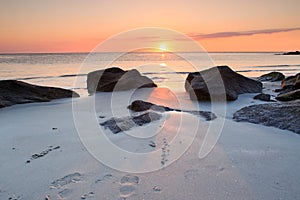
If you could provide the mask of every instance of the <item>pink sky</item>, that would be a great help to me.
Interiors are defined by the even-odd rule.
[[[1,31],[0,40],[0,53],[29,52],[81,52],[90,51],[97,45],[107,38],[120,32],[136,28],[147,27],[159,27],[171,29],[181,32],[195,39],[208,51],[294,51],[300,49],[300,16],[299,12],[300,0],[254,0],[250,1],[238,0],[207,0],[139,1],[135,0],[129,1],[79,0],[45,0],[41,1],[31,0],[0,0],[0,27]],[[111,51],[118,51],[122,46],[122,41],[118,47],[113,47]],[[173,46],[171,41],[168,46]],[[162,44],[157,42],[158,47]]]

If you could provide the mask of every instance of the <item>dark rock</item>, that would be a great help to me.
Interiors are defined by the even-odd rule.
[[[152,80],[145,76],[143,76],[135,69],[127,71],[125,71],[119,68],[115,67],[111,68],[109,68],[104,70],[100,70],[88,73],[87,80],[87,87],[89,94],[93,94],[98,91],[101,92],[105,92],[120,91],[140,88],[151,87],[157,87],[157,86]]]
[[[300,52],[299,51],[295,51],[293,52],[288,52],[281,54],[284,55],[300,55]]]
[[[99,124],[102,126],[104,126],[105,129],[109,129],[115,134],[119,133],[120,132],[127,131],[134,127],[141,126],[148,124],[151,122],[159,120],[161,117],[161,115],[154,112],[147,112],[147,113],[137,116],[133,117],[113,118],[110,119],[102,123]]]
[[[296,89],[300,89],[300,74],[299,72],[296,76],[296,79],[294,85],[295,90]]]
[[[145,111],[150,109],[156,111],[162,112],[167,111],[174,111],[174,109],[168,107],[152,104],[154,103],[146,102],[141,100],[137,100],[133,102],[127,107],[127,108],[133,111],[138,112]]]
[[[280,92],[276,98],[277,100],[284,101],[289,101],[293,100],[300,99],[299,95],[300,87],[300,73],[297,74],[293,76],[290,76],[284,79],[281,83],[281,87],[280,89],[276,89],[275,91]]]
[[[153,147],[154,149],[156,146],[155,142],[151,141],[150,140],[149,146]]]
[[[53,148],[53,146],[50,146],[49,148],[39,153],[35,154],[34,153],[31,157],[31,159],[36,159],[42,157],[46,155],[50,152],[54,150],[56,150],[60,148],[60,146],[57,146]]]
[[[282,91],[281,87],[280,89],[278,88],[279,89],[274,89],[274,93],[275,91],[277,93]]]
[[[278,72],[271,72],[267,74],[265,74],[263,75],[258,78],[259,81],[269,81],[273,82],[278,81],[282,81],[285,77],[282,73]]]
[[[204,71],[191,73],[188,76],[185,83],[185,89],[189,94],[191,99],[200,101],[219,100],[221,101],[225,99],[229,101],[236,100],[239,94],[248,93],[260,93],[262,90],[262,83],[252,79],[243,76],[233,71],[227,66],[217,66]]]
[[[253,97],[253,99],[255,99],[263,101],[271,101],[271,95],[270,94],[266,94],[260,93],[262,94],[259,94]]]
[[[207,111],[193,111],[183,110],[166,107],[167,106],[156,105],[152,103],[143,101],[141,100],[137,100],[133,102],[127,108],[133,111],[138,112],[149,110],[151,109],[151,110],[159,112],[166,112],[170,111],[183,112],[189,113],[195,115],[200,116],[206,119],[206,121],[210,121],[215,119],[217,118],[215,114],[211,112]]]
[[[284,88],[282,88],[275,90],[279,92],[278,96],[279,95],[284,94],[292,91],[296,89],[295,88],[294,85],[289,85],[285,86]]]
[[[293,88],[296,82],[298,77],[300,74],[300,73],[297,74],[293,76],[290,76],[286,78],[283,80],[282,79],[281,85],[281,89],[285,90],[284,89],[292,87]]]
[[[280,129],[293,131],[294,132],[300,134],[300,119],[299,115],[300,111],[300,102],[298,99],[297,101],[281,103],[275,103],[265,104],[253,105],[245,107],[234,113],[233,118],[234,120],[239,122],[243,121],[244,122],[248,122],[258,124],[263,124],[261,125],[276,127]]]
[[[13,80],[3,80],[1,81],[0,82],[0,108],[13,105],[15,104],[19,104],[37,102],[47,102],[56,99],[74,97],[80,97],[77,93],[70,90],[68,90],[60,88],[40,86],[34,85],[19,81]]]
[[[280,94],[276,97],[277,100],[282,101],[290,101],[298,99],[300,99],[300,89],[296,89],[298,90],[295,90],[288,92]]]

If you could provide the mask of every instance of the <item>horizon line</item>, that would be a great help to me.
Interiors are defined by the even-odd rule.
[[[75,52],[0,52],[0,55],[15,55],[20,54],[18,55],[24,54],[22,55],[31,54],[80,54],[99,53],[278,53],[295,52],[293,51],[206,51],[208,52],[200,51],[202,52],[196,51],[179,51],[173,52],[169,51],[161,52],[142,51],[136,52],[132,52],[114,51],[106,51],[90,52],[86,51],[78,52],[73,51]]]

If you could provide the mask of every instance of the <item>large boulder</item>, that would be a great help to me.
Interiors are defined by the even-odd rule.
[[[259,81],[269,81],[273,82],[278,81],[282,81],[285,77],[282,73],[278,72],[271,72],[267,74],[265,74],[263,75],[258,78]]]
[[[152,80],[145,76],[143,76],[135,69],[127,71],[125,71],[119,68],[115,67],[106,69],[90,72],[87,77],[87,87],[89,94],[93,94],[98,91],[101,92],[105,92],[120,91],[140,88],[151,87],[157,87],[157,86]]]
[[[73,91],[60,88],[40,86],[34,85],[27,83],[19,81],[13,80],[4,80],[0,81],[0,108],[13,105],[15,104],[19,104],[37,102],[47,102],[51,100],[56,99],[74,97],[80,97],[77,93]]]
[[[189,73],[185,83],[185,89],[189,94],[191,99],[200,101],[217,100],[225,100],[225,96],[227,101],[232,101],[237,99],[239,94],[248,93],[262,93],[262,83],[258,81],[248,78],[237,73],[232,70],[227,66],[218,66],[199,72]]]
[[[261,125],[276,127],[280,129],[293,131],[294,132],[300,134],[300,119],[299,115],[300,111],[300,100],[295,101],[280,103],[261,104],[248,106],[241,109],[234,113],[233,118],[235,121],[242,122],[248,122],[258,124],[263,124]]]

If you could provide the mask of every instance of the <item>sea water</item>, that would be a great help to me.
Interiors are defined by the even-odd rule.
[[[153,52],[133,52],[129,53],[68,53],[34,54],[0,54],[0,80],[5,80],[10,79],[19,80],[34,84],[59,87],[75,90],[82,95],[87,95],[86,86],[86,76],[89,72],[108,67],[117,66],[126,69],[131,69],[135,68],[145,75],[149,76],[155,82],[160,86],[166,85],[175,89],[179,85],[183,85],[183,82],[188,72],[203,70],[218,65],[228,65],[234,70],[248,77],[256,77],[272,71],[278,71],[283,73],[287,76],[300,72],[300,56],[292,55],[279,55],[273,52],[257,53],[195,53],[197,52],[183,53]]]

